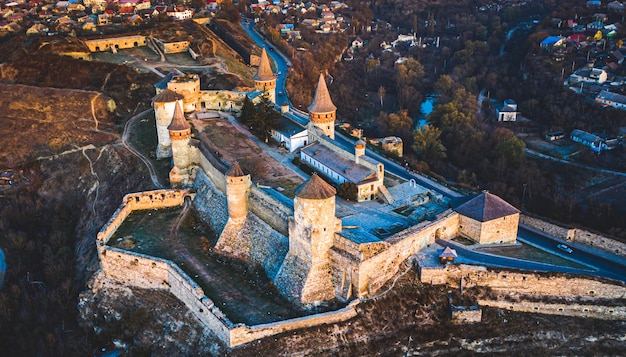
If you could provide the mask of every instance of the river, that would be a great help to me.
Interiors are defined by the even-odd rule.
[[[433,111],[435,104],[437,100],[437,95],[434,93],[430,93],[425,96],[424,101],[420,105],[420,113],[417,119],[415,129],[417,130],[426,125],[431,123],[427,120],[427,116]]]

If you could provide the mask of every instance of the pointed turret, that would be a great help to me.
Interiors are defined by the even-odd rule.
[[[336,192],[335,188],[330,185],[316,174],[314,173],[307,182],[300,186],[295,192],[295,196],[299,198],[308,199],[317,199],[321,200],[329,198],[335,196]]]
[[[334,140],[334,123],[336,119],[336,107],[333,103],[330,97],[323,74],[320,75],[313,101],[308,108],[309,112],[309,118],[313,125],[319,128],[324,134]]]
[[[190,126],[185,117],[178,102],[175,107],[174,112],[171,122],[167,129],[171,132],[180,132],[190,130]]]
[[[182,105],[184,97],[181,95],[171,90],[166,88],[153,98],[152,104],[155,112],[156,125],[158,142],[156,153],[158,159],[166,158],[172,156],[171,142],[168,127],[172,120],[175,109],[177,105]]]
[[[276,103],[275,89],[276,87],[276,78],[271,68],[270,61],[264,47],[262,50],[260,62],[258,70],[254,77],[255,85],[255,89],[264,92],[268,95],[270,100],[274,103]]]

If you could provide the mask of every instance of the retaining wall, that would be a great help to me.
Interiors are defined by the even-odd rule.
[[[354,286],[360,297],[366,294],[371,294],[375,292],[397,273],[401,263],[407,259],[412,255],[434,243],[436,238],[447,238],[454,237],[458,233],[459,219],[459,215],[455,212],[448,210],[440,215],[441,218],[434,222],[426,221],[396,234],[384,241],[391,246],[359,264],[357,284]]]
[[[268,194],[262,190],[252,186],[248,204],[249,210],[277,231],[286,236],[289,234],[289,217],[294,216],[293,205],[289,206]]]
[[[480,266],[458,265],[447,265],[443,268],[430,268],[424,267],[420,268],[421,282],[436,284],[446,284],[458,288],[462,279],[463,287],[468,288],[474,286],[488,286],[494,290],[498,290],[512,294],[517,294],[541,296],[553,296],[563,298],[591,298],[626,299],[626,285],[615,282],[610,283],[599,280],[587,279],[582,277],[557,275],[548,273],[525,273],[513,271],[503,271],[491,270]]]
[[[526,301],[516,302],[497,300],[479,299],[478,304],[482,306],[487,306],[507,310],[523,312],[537,313],[557,315],[574,316],[593,318],[616,320],[626,320],[626,307],[620,306],[610,307],[606,306],[574,304],[570,303],[566,304],[555,304],[540,302],[530,302]]]
[[[601,249],[626,258],[626,244],[608,237],[581,229],[565,227],[561,226],[536,218],[521,214],[520,217],[520,223],[551,235],[565,241],[575,242]]]

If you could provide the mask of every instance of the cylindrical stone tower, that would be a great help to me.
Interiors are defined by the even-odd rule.
[[[364,155],[365,154],[366,144],[363,140],[359,139],[355,144],[354,146],[355,150],[355,163],[359,164],[360,157]]]
[[[174,111],[177,104],[182,105],[183,96],[168,89],[165,89],[153,99],[153,106],[155,114],[158,144],[156,151],[157,159],[167,158],[172,156],[170,135],[168,129],[174,114]]]
[[[179,170],[182,171],[190,166],[191,162],[190,156],[189,141],[191,137],[191,128],[184,116],[179,103],[177,101],[172,120],[168,128],[172,145],[172,150],[174,166]]]
[[[321,73],[320,76],[313,101],[308,108],[309,114],[309,119],[316,127],[320,128],[323,134],[334,140],[334,126],[336,118],[336,108],[331,99],[323,76]]]
[[[263,92],[267,94],[272,103],[276,103],[276,84],[277,80],[274,74],[271,69],[270,62],[264,47],[262,51],[259,67],[257,72],[254,77],[255,85],[255,89]]]
[[[229,218],[237,223],[245,220],[248,209],[248,196],[250,189],[251,182],[250,175],[245,174],[237,161],[231,168],[226,175],[226,187],[227,199]]]
[[[188,113],[195,111],[199,100],[200,88],[200,82],[198,74],[192,74],[190,75],[180,75],[173,78],[167,84],[167,88],[183,96],[183,112]]]

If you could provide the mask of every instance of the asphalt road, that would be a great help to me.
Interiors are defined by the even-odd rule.
[[[602,252],[592,252],[590,247],[579,245],[575,243],[564,243],[572,249],[572,253],[568,253],[558,248],[556,245],[563,242],[554,239],[547,235],[540,234],[520,226],[518,232],[518,240],[532,245],[543,250],[558,256],[578,262],[591,267],[596,271],[592,274],[621,281],[626,282],[626,260],[617,256]]]

